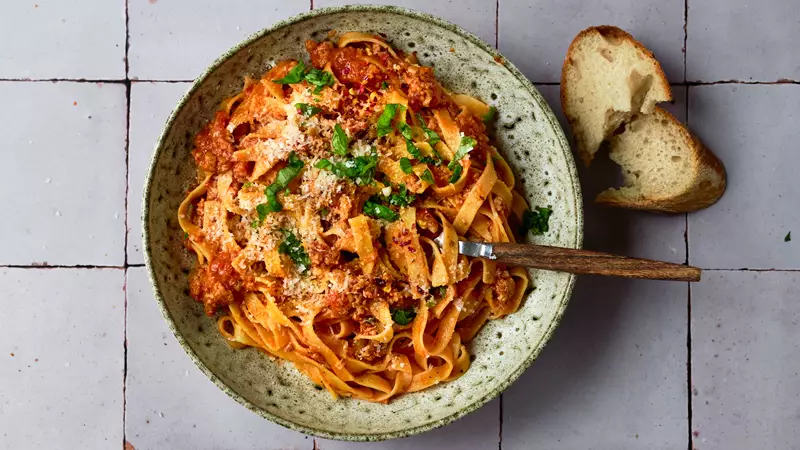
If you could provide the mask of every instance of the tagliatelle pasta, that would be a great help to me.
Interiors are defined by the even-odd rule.
[[[197,255],[197,264],[189,277],[190,292],[217,321],[219,331],[234,348],[254,347],[287,361],[333,395],[380,402],[460,377],[471,363],[465,346],[487,321],[515,312],[530,282],[526,270],[458,254],[458,239],[515,243],[515,232],[529,206],[515,188],[515,176],[488,138],[484,122],[495,110],[472,96],[448,93],[436,80],[432,68],[419,65],[415,56],[393,49],[382,37],[355,32],[342,34],[337,41],[307,42],[311,63],[289,60],[279,62],[259,80],[247,78],[242,92],[224,101],[212,120],[196,136],[193,155],[198,168],[198,181],[181,204],[177,214],[189,249]]]

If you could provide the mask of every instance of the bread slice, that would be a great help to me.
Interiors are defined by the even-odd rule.
[[[587,167],[602,143],[634,115],[652,113],[656,103],[672,100],[671,89],[660,65],[651,52],[626,32],[614,26],[589,27],[577,35],[569,47],[562,70],[561,87],[562,108],[572,128],[578,151]]]
[[[609,158],[622,167],[625,183],[622,188],[605,190],[596,197],[597,202],[605,205],[653,211],[676,213],[695,211],[710,206],[721,197],[726,187],[726,175],[722,164],[686,127],[667,111],[656,106],[652,114],[637,116],[626,126],[623,132],[612,137],[609,142]]]

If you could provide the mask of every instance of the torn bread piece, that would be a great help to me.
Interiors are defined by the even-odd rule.
[[[622,188],[605,190],[596,197],[597,202],[605,205],[635,209],[673,213],[691,212],[710,206],[721,197],[726,187],[726,175],[722,163],[689,130],[667,111],[656,106],[652,114],[638,116],[625,126],[625,130],[609,139],[609,158],[622,167],[625,183]]]
[[[561,101],[563,110],[572,128],[578,151],[585,164],[589,165],[602,142],[610,137],[622,124],[626,123],[635,115],[652,113],[657,102],[671,101],[672,96],[669,84],[660,65],[651,52],[626,32],[614,26],[589,27],[579,33],[572,42],[567,53],[562,71],[561,86]]]

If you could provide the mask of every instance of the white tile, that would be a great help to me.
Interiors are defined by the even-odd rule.
[[[608,278],[580,277],[575,292],[562,323],[540,357],[504,395],[503,416],[503,450],[540,448],[551,450],[596,449],[671,449],[686,448],[688,436],[687,401],[687,283],[635,281]]]
[[[184,352],[167,326],[153,296],[151,286],[144,268],[129,268],[127,281],[128,309],[127,330],[128,352],[128,366],[126,396],[126,440],[138,450],[177,448],[192,449],[196,448],[275,449],[313,449],[313,439],[272,423],[251,412],[227,396],[198,369]]]
[[[782,79],[797,80],[800,76],[800,55],[796,43],[800,36],[800,29],[797,19],[800,14],[800,2],[793,0],[761,0],[756,2],[721,0],[689,1],[687,32],[687,80],[705,82],[725,80],[760,81],[776,81]]]
[[[800,272],[763,272],[724,271],[707,274],[705,281],[692,286],[692,327],[693,441],[697,450],[757,449],[797,449],[800,442],[800,384],[798,378],[800,365]]]
[[[102,79],[121,79],[125,77],[125,0],[15,0],[4,2],[0,22],[0,77],[5,78],[47,79],[55,78]]]
[[[582,30],[590,26],[603,25],[614,25],[626,30],[653,52],[660,62],[669,80],[673,82],[683,81],[684,73],[683,57],[684,32],[684,0],[538,0],[533,2],[526,0],[500,0],[498,30],[500,51],[524,72],[527,77],[536,82],[558,82],[566,52],[573,38]]]
[[[461,26],[494,47],[496,39],[496,32],[495,21],[497,6],[496,0],[406,0],[401,2],[389,0],[314,0],[314,8],[355,4],[367,4],[396,5],[430,14]]]
[[[0,264],[25,265],[45,262],[51,265],[122,265],[124,261],[126,100],[124,85],[115,83],[31,82],[0,82],[0,96],[5,104],[13,107],[0,108],[0,123],[4,124],[3,150],[0,154],[0,167],[6,168],[0,200],[4,210],[0,217]]]
[[[171,83],[133,82],[131,90],[131,101],[129,147],[129,184],[127,208],[128,218],[127,256],[129,264],[143,264],[141,215],[142,197],[145,179],[156,143],[167,119],[181,97],[191,85],[190,83]]]
[[[0,318],[0,436],[0,447],[11,449],[96,449],[119,448],[122,442],[124,335],[124,272],[120,269],[1,269],[0,274],[0,292],[4,292],[2,303],[5,313]]]
[[[498,448],[500,427],[499,420],[499,400],[495,399],[485,405],[477,411],[447,426],[418,435],[405,438],[373,443],[354,443],[317,439],[318,450],[371,450],[375,449],[386,450],[448,449],[471,450]]]
[[[309,10],[310,2],[303,0],[272,2],[253,0],[225,1],[204,0],[129,0],[129,15],[130,45],[129,53],[131,79],[159,80],[187,80],[196,78],[209,65],[227,50],[251,34],[269,26],[278,21]]]
[[[800,115],[800,85],[730,85],[692,86],[689,91],[690,125],[708,147],[721,159],[727,171],[728,183],[727,189],[720,201],[707,209],[689,215],[690,262],[704,268],[800,268],[800,178],[796,175],[800,162],[797,134],[797,119]],[[785,243],[785,237],[791,230],[796,239]]]
[[[595,204],[594,197],[605,188],[622,185],[622,176],[620,167],[612,162],[605,151],[600,151],[589,169],[581,161],[577,162],[584,200],[585,225],[584,234],[584,248],[591,250],[609,252],[627,256],[661,260],[678,263],[684,263],[686,259],[686,245],[685,240],[686,220],[684,215],[666,215],[616,208]],[[559,85],[538,85],[537,87],[554,110],[568,136],[572,135],[562,112],[559,97]],[[686,114],[686,88],[682,86],[672,86],[674,102],[660,105],[672,113],[680,120],[685,122]]]

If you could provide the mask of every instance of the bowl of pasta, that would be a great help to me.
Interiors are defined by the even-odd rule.
[[[572,292],[573,275],[529,270],[458,254],[457,239],[507,243],[523,240],[574,248],[581,246],[583,217],[575,164],[561,128],[542,96],[509,61],[470,33],[432,16],[388,6],[348,6],[317,10],[283,21],[246,39],[211,65],[178,103],[160,136],[147,178],[143,204],[144,247],[149,276],[166,321],[189,356],[214,383],[247,408],[288,428],[323,437],[348,440],[379,440],[408,436],[450,423],[499,395],[536,359],[559,322]]]

